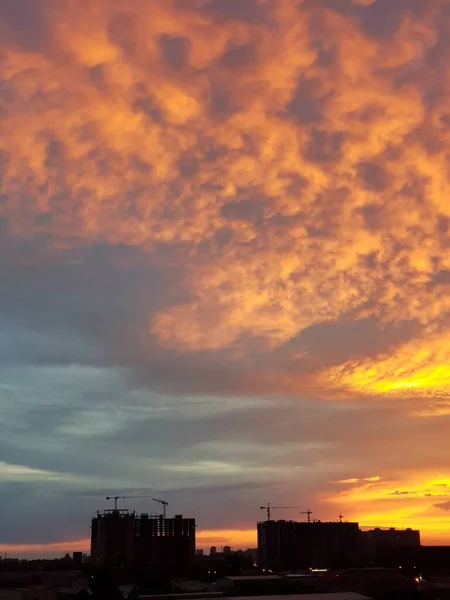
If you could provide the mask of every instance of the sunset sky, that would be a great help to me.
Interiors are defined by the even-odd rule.
[[[305,518],[297,512],[311,508],[314,518],[356,520],[363,526],[419,527],[424,544],[450,543],[450,0],[0,0],[0,552],[32,556],[87,549],[90,520],[97,510],[110,507],[105,495],[154,495],[169,501],[169,511],[198,519],[198,546],[255,546],[255,526],[264,503],[302,507],[273,513],[278,518]],[[158,513],[160,506],[148,500],[132,500],[119,506]]]

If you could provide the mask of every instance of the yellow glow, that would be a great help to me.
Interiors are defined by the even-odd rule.
[[[255,548],[257,544],[256,537],[256,523],[254,528],[245,530],[232,529],[214,530],[197,530],[196,537],[197,542],[196,544],[198,548],[208,549],[209,547],[214,546],[219,547],[224,545],[228,545],[235,548]]]
[[[361,480],[353,485],[346,485],[337,493],[322,496],[324,502],[334,504],[342,510],[348,520],[357,520],[361,526],[378,527],[416,528],[420,529],[423,540],[427,543],[445,543],[446,533],[450,528],[450,512],[438,508],[433,505],[447,502],[450,488],[450,476],[424,474],[416,473],[402,480],[382,479],[378,481],[368,481]]]
[[[447,397],[450,393],[450,338],[446,332],[440,335],[435,335],[419,340],[414,340],[399,347],[395,353],[385,356],[379,357],[372,361],[349,362],[345,364],[322,373],[322,381],[333,387],[353,392],[361,392],[367,394],[376,394],[405,395],[431,397]]]

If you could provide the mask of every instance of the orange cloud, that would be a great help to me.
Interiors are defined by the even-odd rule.
[[[396,33],[387,39],[366,35],[355,20],[317,2],[294,5],[286,0],[260,6],[273,26],[219,15],[188,2],[184,8],[173,0],[98,2],[91,6],[70,0],[46,8],[45,16],[52,32],[40,52],[16,45],[5,46],[0,74],[6,93],[1,115],[2,197],[0,212],[13,235],[50,234],[57,249],[89,241],[137,245],[150,252],[157,244],[185,244],[188,258],[183,282],[191,296],[188,302],[163,309],[149,317],[149,330],[165,345],[182,351],[213,350],[229,347],[245,352],[247,340],[257,338],[267,350],[278,347],[314,324],[331,322],[351,313],[354,318],[376,318],[386,325],[411,320],[427,328],[418,343],[428,345],[428,335],[448,314],[446,235],[450,210],[445,199],[448,186],[446,100],[426,104],[422,87],[427,84],[426,56],[439,39],[436,22],[442,2],[431,3],[418,20],[406,13]],[[439,347],[437,360],[412,357],[420,363],[416,375],[404,374],[400,363],[408,362],[416,340],[397,355],[364,362],[338,365],[314,383],[370,394],[414,390],[428,394],[445,387],[447,351]],[[449,82],[445,64],[438,76],[445,88]]]
[[[359,478],[352,478],[341,480],[332,483],[341,484],[354,484],[364,482],[370,482],[381,481],[383,478],[379,476],[371,476],[373,477]]]
[[[450,479],[437,473],[419,473],[398,478],[381,478],[377,480],[356,480],[354,485],[343,488],[339,493],[331,495],[323,494],[322,498],[325,503],[331,503],[344,512],[346,520],[357,520],[362,526],[371,527],[420,527],[423,542],[427,544],[438,543],[445,543],[445,537],[450,527],[450,516],[446,515],[445,511],[439,511],[439,500],[447,499],[450,492]]]
[[[449,335],[445,332],[426,336],[420,340],[415,339],[400,346],[394,354],[386,354],[375,359],[349,362],[324,372],[323,382],[351,394],[359,392],[377,395],[399,395],[403,397],[436,397],[447,400],[450,392],[450,371],[448,364],[450,354]],[[434,410],[430,414],[450,414],[450,405],[443,403],[438,411]],[[416,414],[430,415],[429,408],[423,406],[419,408],[413,407],[412,411]]]

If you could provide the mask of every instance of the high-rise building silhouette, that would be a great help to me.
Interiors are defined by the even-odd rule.
[[[282,569],[286,570],[304,568],[324,568],[338,566],[357,560],[361,554],[361,543],[360,532],[358,523],[324,522],[271,521],[271,520],[258,523],[257,527],[258,537],[258,560],[260,567],[275,570]]]
[[[174,572],[181,571],[189,565],[195,556],[195,519],[184,519],[181,514],[171,518],[153,517],[146,514],[136,515],[134,511],[122,510],[107,510],[99,513],[92,521],[91,532],[91,555],[93,564],[104,567],[114,568],[137,567],[143,568],[163,565]]]
[[[362,532],[362,536],[366,555],[370,560],[382,564],[394,564],[401,563],[402,557],[404,553],[404,549],[411,548],[420,548],[421,544],[419,531],[410,528],[404,529],[391,528],[387,529],[375,528],[375,529]]]
[[[135,513],[127,510],[106,510],[103,512],[98,512],[97,517],[92,520],[91,531],[91,559],[94,564],[101,566],[116,568],[123,568],[131,565],[134,559],[135,545]]]
[[[135,519],[135,541],[136,545],[135,562],[142,567],[157,565],[166,567],[170,565],[181,571],[193,561],[195,554],[195,519],[185,518],[180,515],[176,515],[172,518],[165,518],[161,516],[153,518],[146,514]]]

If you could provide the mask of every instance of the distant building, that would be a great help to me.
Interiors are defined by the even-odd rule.
[[[142,567],[154,565],[167,567],[171,566],[178,570],[183,570],[193,561],[195,554],[195,519],[185,518],[180,515],[164,519],[161,515],[157,518],[152,518],[145,514],[135,519],[135,540],[136,546],[135,563]]]
[[[105,510],[92,520],[91,535],[91,560],[94,565],[116,568],[124,568],[130,566],[145,568],[162,565],[175,571],[180,570],[190,564],[195,554],[195,519],[186,519],[177,514],[174,518],[152,517],[146,514],[138,515],[133,512],[126,510]]]
[[[92,520],[91,531],[91,552],[92,562],[97,565],[115,568],[123,568],[131,565],[133,561],[135,550],[135,512],[131,512],[127,510],[106,510],[102,513],[98,512],[97,517]]]
[[[387,529],[375,528],[375,529],[364,532],[364,536],[380,545],[384,545],[402,547],[421,546],[420,535],[420,531],[409,528],[405,529],[401,529],[391,528]]]
[[[371,561],[381,564],[389,565],[393,565],[399,562],[401,558],[403,548],[417,548],[421,546],[420,536],[420,532],[409,528],[405,529],[397,529],[393,528],[387,529],[376,528],[372,530],[362,532],[362,537],[366,555]]]
[[[318,575],[311,575],[285,576],[274,574],[263,574],[261,575],[235,576],[227,576],[217,579],[215,583],[215,590],[229,597],[232,596],[262,596],[266,597],[270,594],[274,594],[273,599],[279,598],[286,595],[291,600],[298,600],[312,597],[303,595],[321,590],[320,581]],[[303,594],[298,597],[291,594]],[[321,595],[320,600],[326,597]]]
[[[223,547],[223,554],[225,555],[229,555],[231,552],[231,547],[227,545]]]
[[[258,563],[261,568],[276,570],[292,570],[308,568],[326,568],[356,562],[361,558],[361,543],[359,523],[322,522],[271,521],[259,522],[257,526],[258,538]]]
[[[436,575],[446,576],[450,575],[450,546],[412,546],[401,548],[401,555],[396,566],[403,566],[403,568],[418,571],[427,577],[431,574]]]
[[[215,546],[211,546],[210,549],[210,553],[211,557],[212,555],[216,555],[217,553],[217,548]]]

